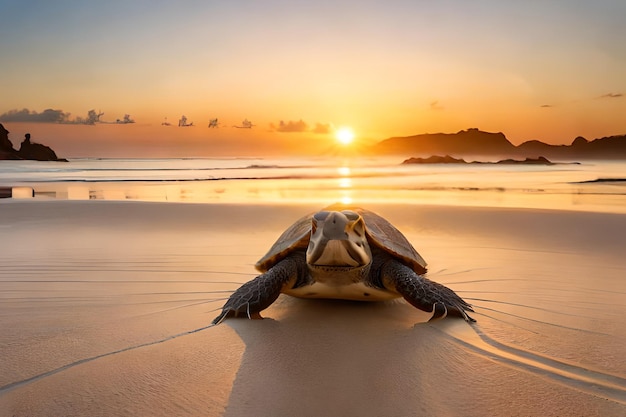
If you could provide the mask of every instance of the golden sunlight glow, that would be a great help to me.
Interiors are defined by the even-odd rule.
[[[340,188],[344,189],[348,189],[351,188],[352,184],[352,179],[350,178],[350,174],[351,172],[350,167],[346,166],[342,166],[337,169],[337,171],[339,175],[338,183]]]
[[[343,145],[348,145],[352,143],[354,139],[355,136],[351,128],[345,127],[343,127],[338,129],[335,133],[335,137],[338,142]]]
[[[352,182],[351,178],[347,177],[344,177],[339,179],[339,187],[343,189],[348,189],[352,187]]]
[[[349,177],[351,172],[351,170],[349,166],[342,166],[337,169],[339,176],[344,177]]]
[[[352,196],[351,198],[352,190],[352,180],[350,176],[351,174],[351,168],[348,166],[342,166],[337,169],[339,176],[338,181],[339,179],[338,185],[341,190],[342,195],[340,200],[342,204],[352,204]],[[339,142],[339,136],[338,139]]]

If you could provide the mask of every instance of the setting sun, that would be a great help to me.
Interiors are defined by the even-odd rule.
[[[352,130],[352,129],[345,127],[337,130],[335,133],[336,140],[341,144],[344,145],[348,145],[352,143],[354,139],[354,134]]]

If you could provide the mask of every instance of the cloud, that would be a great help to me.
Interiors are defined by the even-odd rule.
[[[0,115],[0,122],[18,122],[41,123],[83,124],[92,125],[100,122],[99,118],[105,113],[99,113],[94,110],[89,110],[85,118],[79,116],[73,119],[70,119],[70,113],[66,113],[61,110],[47,109],[39,113],[25,108],[21,110],[11,110]]]
[[[298,121],[290,121],[286,122],[281,120],[277,126],[272,123],[270,126],[271,130],[283,133],[306,132],[308,128],[307,124],[301,119]]]
[[[599,97],[602,98],[619,98],[623,96],[623,94],[621,93],[608,93],[601,96]]]
[[[329,134],[333,129],[331,124],[327,123],[326,124],[320,123],[316,123],[315,127],[312,130],[313,133],[320,134]]]
[[[0,121],[5,122],[25,122],[48,123],[67,123],[69,120],[70,113],[65,113],[61,110],[47,109],[40,113],[26,109],[19,110],[15,109],[16,110],[11,110],[0,115]]]
[[[329,123],[315,123],[315,127],[309,128],[309,126],[306,122],[301,119],[297,121],[290,120],[286,122],[282,119],[277,125],[273,123],[270,123],[270,129],[272,132],[289,133],[303,133],[307,132],[314,133],[320,135],[326,135],[330,133],[334,130],[333,125]]]
[[[552,108],[556,106],[549,104],[548,104],[544,104],[539,107],[544,108]]]
[[[444,107],[440,105],[438,100],[437,100],[430,102],[430,109],[434,111],[437,111],[445,109]]]
[[[332,124],[328,123],[315,123],[314,127],[310,128],[308,124],[301,119],[297,121],[287,121],[281,120],[278,124],[270,123],[270,130],[275,132],[286,133],[299,133],[310,132],[316,134],[328,134],[332,132],[333,128]]]

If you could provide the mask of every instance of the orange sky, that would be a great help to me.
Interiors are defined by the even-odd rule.
[[[128,113],[138,123],[124,126],[101,125],[88,126],[3,122],[16,146],[28,130],[35,140],[48,144],[66,156],[144,155],[188,152],[187,156],[205,156],[220,152],[235,154],[261,154],[273,147],[300,147],[308,151],[334,146],[332,136],[312,132],[316,126],[350,126],[361,141],[370,142],[393,136],[456,131],[472,127],[494,132],[503,131],[515,145],[534,138],[550,143],[569,143],[580,134],[588,139],[626,133],[626,32],[621,19],[626,15],[626,3],[620,1],[574,2],[570,1],[530,2],[473,1],[315,2],[270,0],[262,2],[133,1],[43,3],[30,1],[2,3],[0,10],[5,22],[0,29],[2,65],[0,114],[25,108],[38,114],[49,108],[71,114],[69,118],[85,117],[90,108],[104,112],[102,120],[113,121]],[[161,127],[166,116],[174,126],[183,113],[197,126],[192,128]],[[231,128],[247,118],[256,125],[250,130]],[[210,131],[207,126],[210,118],[218,118],[222,127]],[[300,133],[276,131],[281,121],[296,130]]]
[[[175,125],[167,127],[156,124],[152,125],[139,123],[124,125],[107,124],[85,125],[70,125],[43,123],[3,123],[10,132],[9,137],[17,149],[27,132],[31,134],[32,140],[52,147],[59,156],[68,157],[206,157],[219,156],[238,157],[277,156],[282,154],[327,155],[342,151],[332,135],[321,135],[309,133],[292,133],[288,134],[265,131],[260,128],[238,129],[228,127],[209,129],[206,123],[201,126],[180,128]]]

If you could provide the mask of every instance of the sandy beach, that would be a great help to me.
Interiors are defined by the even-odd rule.
[[[230,319],[215,327],[208,326],[232,290],[256,275],[253,265],[287,226],[304,214],[322,207],[310,204],[196,204],[94,201],[0,200],[0,415],[17,416],[570,416],[626,416],[626,326],[622,325],[626,309],[626,214],[526,209],[376,204],[366,207],[391,220],[407,237],[429,264],[429,278],[447,285],[475,306],[475,325],[456,318],[426,324],[427,316],[402,301],[371,303],[294,299],[283,295],[263,313],[265,320]]]

